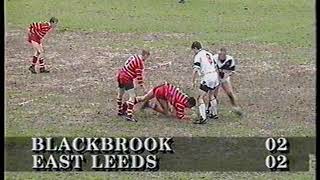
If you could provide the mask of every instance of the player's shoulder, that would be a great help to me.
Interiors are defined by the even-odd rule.
[[[204,54],[210,53],[211,52],[207,49],[201,49],[201,51],[200,52]]]
[[[194,56],[197,57],[201,57],[206,55],[207,53],[208,55],[208,51],[204,50],[206,49],[202,49]]]
[[[216,59],[218,59],[218,54],[213,54],[213,58]]]
[[[229,60],[234,60],[233,56],[229,55],[226,55],[226,59]]]

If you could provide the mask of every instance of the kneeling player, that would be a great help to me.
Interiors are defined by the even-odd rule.
[[[147,102],[147,107],[149,107],[156,111],[166,115],[171,116],[171,115],[175,116],[179,119],[190,120],[190,118],[185,116],[185,108],[191,108],[195,106],[196,105],[196,101],[194,97],[189,97],[185,94],[178,88],[168,83],[165,83],[152,89],[145,95],[143,96],[139,96],[136,98],[137,102]],[[157,101],[157,103],[150,103],[149,100],[153,99],[154,97]],[[172,111],[170,110],[170,106],[173,106],[174,110]]]

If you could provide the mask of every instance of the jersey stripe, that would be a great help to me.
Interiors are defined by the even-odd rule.
[[[137,79],[138,83],[139,84],[143,84],[143,77],[144,63],[142,59],[142,58],[137,55],[133,55],[129,57],[125,65],[121,70],[123,72],[128,76],[133,79]]]
[[[44,38],[44,37],[52,27],[51,27],[50,23],[43,23],[39,22],[41,23],[33,22],[35,23],[30,24],[29,28],[29,32],[32,34],[34,34],[38,36],[42,39]]]
[[[184,117],[184,110],[187,106],[188,102],[188,96],[185,94],[178,88],[170,84],[167,84],[167,98],[170,104],[173,105],[176,110],[176,117],[180,119]]]

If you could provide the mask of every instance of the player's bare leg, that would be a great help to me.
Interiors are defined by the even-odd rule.
[[[129,121],[137,122],[138,121],[134,119],[133,116],[133,109],[135,102],[136,97],[135,90],[133,89],[131,89],[127,91],[129,95],[129,100],[127,102],[127,115],[126,119]]]
[[[136,97],[136,101],[139,102],[143,102],[143,106],[142,104],[141,109],[145,109],[146,107],[150,107],[149,100],[152,100],[150,99],[154,98],[154,96],[153,89],[151,89],[148,93],[143,96],[140,96]]]
[[[232,89],[231,82],[229,81],[225,81],[227,82],[222,83],[222,87],[229,98],[232,106],[233,106],[233,109],[235,113],[241,116],[242,114],[241,110],[237,103],[236,102],[236,98],[234,94],[233,87]]]
[[[146,95],[142,96],[135,97],[137,102],[142,102],[145,104],[142,107],[142,109],[148,107],[162,114],[168,115],[168,105],[166,101],[161,99],[157,99],[157,102],[151,103],[150,100],[154,98],[154,93],[152,88]]]
[[[198,124],[202,124],[206,123],[207,119],[206,114],[206,108],[204,100],[204,98],[207,93],[201,90],[199,90],[198,103],[199,107],[199,111],[201,118],[199,122],[195,122]]]
[[[42,44],[40,44],[40,52],[39,50],[40,54],[38,58],[39,59],[40,73],[49,73],[50,71],[45,68],[44,55],[44,50]]]
[[[36,42],[31,40],[31,44],[34,51],[32,62],[31,67],[30,65],[29,70],[32,72],[30,73],[36,74],[36,70],[35,67],[38,61],[39,57],[41,53],[41,48],[40,44],[39,44]]]
[[[34,50],[34,54],[32,64],[29,68],[29,69],[32,73],[36,73],[35,68],[35,64],[36,66],[37,61],[39,61],[40,71],[40,73],[49,73],[49,71],[45,69],[44,56],[44,50],[42,44],[40,44],[36,42],[31,40],[31,43]]]
[[[210,99],[214,99],[212,97],[213,95],[216,101],[217,105],[219,104],[218,97],[217,99],[220,88],[221,85],[219,85],[219,86],[214,89],[214,90],[209,93],[209,100],[206,112],[208,114],[210,114],[210,110],[211,106]]]
[[[161,106],[156,106],[158,107],[154,108],[154,110],[163,114],[167,116],[171,115],[170,114],[168,102],[162,99],[157,99],[157,101],[160,105]]]
[[[118,110],[118,115],[121,116],[125,114],[125,112],[123,110],[123,106],[122,99],[125,92],[125,89],[123,88],[118,88],[117,102]]]
[[[214,90],[210,90],[209,93],[209,98],[208,109],[207,113],[208,117],[214,119],[218,119],[217,111],[218,107],[217,107],[218,105],[217,100],[215,94],[219,87],[216,87]]]

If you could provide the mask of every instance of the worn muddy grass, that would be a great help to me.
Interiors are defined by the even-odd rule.
[[[283,48],[279,46],[249,44],[224,44],[239,61],[239,68],[232,80],[240,103],[246,115],[241,119],[229,112],[231,106],[226,96],[221,92],[220,118],[204,126],[188,124],[164,118],[148,110],[144,112],[137,112],[138,123],[129,123],[116,116],[115,96],[117,92],[115,76],[118,69],[129,55],[139,51],[140,46],[133,43],[136,39],[143,39],[153,37],[152,41],[161,41],[172,42],[175,46],[153,48],[151,39],[144,41],[151,48],[152,55],[145,65],[150,67],[156,63],[170,61],[174,62],[170,67],[146,72],[147,87],[151,88],[165,81],[171,82],[192,95],[196,91],[191,89],[190,74],[192,63],[192,55],[188,46],[179,45],[179,36],[185,36],[192,40],[192,35],[160,33],[156,34],[114,33],[93,33],[69,32],[59,33],[49,40],[45,47],[47,51],[47,62],[53,73],[47,74],[30,74],[27,69],[30,57],[31,51],[23,39],[24,34],[21,30],[8,31],[6,55],[7,122],[7,136],[60,135],[111,135],[118,136],[123,135],[138,136],[161,135],[184,136],[272,136],[282,135],[291,136],[311,136],[315,134],[315,74],[314,55],[312,49],[304,48]],[[298,60],[304,63],[294,62],[296,50],[303,54]],[[218,49],[217,45],[206,44],[207,47],[214,51]],[[117,47],[121,42],[124,47]]]
[[[49,39],[45,47],[47,51],[47,63],[52,72],[48,74],[30,74],[27,69],[32,52],[23,39],[24,32],[20,30],[10,30],[8,34],[6,44],[6,92],[7,98],[6,117],[6,136],[158,136],[281,136],[315,136],[315,62],[313,49],[304,48],[285,48],[277,46],[253,44],[249,43],[224,44],[239,61],[239,68],[232,80],[240,103],[245,113],[244,117],[240,118],[229,112],[230,106],[227,98],[222,91],[220,99],[220,118],[205,125],[201,126],[185,123],[163,117],[151,111],[137,112],[138,123],[130,123],[116,116],[116,105],[115,98],[117,93],[115,75],[117,70],[131,53],[138,52],[141,47],[133,42],[137,39],[148,38],[144,41],[151,49],[152,55],[145,66],[151,66],[157,63],[169,61],[173,62],[170,67],[146,72],[147,87],[150,88],[164,81],[172,82],[191,95],[196,91],[191,89],[190,76],[192,61],[192,55],[188,47],[181,43],[179,37],[184,36],[192,39],[192,35],[160,33],[156,34],[114,33],[98,33],[64,32],[57,33],[53,38]],[[156,175],[152,174],[140,173],[135,176],[121,174],[120,179],[149,178],[165,178],[170,179],[178,177],[188,179],[208,178],[247,178],[268,179],[273,178],[312,179],[314,174],[307,172],[295,174],[279,174],[275,176],[269,173],[258,174],[246,173],[230,173],[226,175],[217,173],[167,173]],[[120,174],[87,173],[83,174],[50,174],[20,173],[16,174],[8,173],[8,179],[39,179],[69,178],[98,179],[112,179]],[[152,48],[152,43],[158,40],[148,40],[149,37],[157,37],[161,41],[172,42],[173,46],[168,42],[168,46]],[[215,50],[220,46],[209,44],[205,44],[209,49]],[[298,51],[303,54],[297,62],[295,53],[289,53]]]

